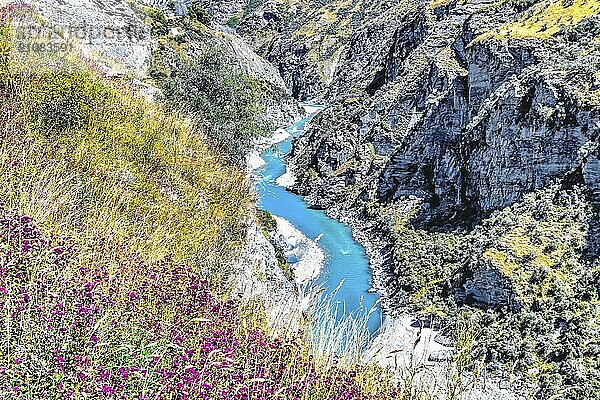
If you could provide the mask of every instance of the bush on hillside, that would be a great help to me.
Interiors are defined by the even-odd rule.
[[[188,12],[189,18],[193,20],[201,23],[205,25],[210,24],[212,19],[209,13],[203,8],[198,4],[193,4],[188,7]]]
[[[261,114],[264,110],[260,93],[260,83],[255,79],[236,69],[219,48],[209,46],[193,57],[185,56],[166,45],[154,52],[151,63],[151,74],[162,91],[162,100],[171,110],[183,110],[192,115],[197,126],[206,133],[211,143],[233,164],[243,165],[246,154],[256,138],[267,134],[271,129],[262,119]]]

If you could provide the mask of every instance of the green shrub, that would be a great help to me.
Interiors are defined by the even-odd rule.
[[[188,7],[188,14],[191,19],[206,25],[210,24],[212,20],[211,15],[198,4],[193,4]]]
[[[168,46],[163,46],[153,54],[151,65],[151,74],[162,91],[162,101],[170,110],[183,110],[194,116],[194,122],[208,137],[211,143],[233,164],[239,165],[243,164],[247,152],[256,138],[267,134],[271,128],[261,119],[261,114],[264,110],[262,103],[260,84],[257,80],[233,67],[232,61],[228,60],[223,51],[217,47],[209,46],[193,57],[183,55]]]
[[[39,80],[35,85],[30,85],[23,101],[29,101],[31,106],[31,114],[33,121],[39,128],[49,132],[59,132],[69,129],[81,129],[89,124],[95,110],[109,104],[113,95],[106,86],[97,81],[90,78],[89,74],[82,71],[55,71],[38,76]]]

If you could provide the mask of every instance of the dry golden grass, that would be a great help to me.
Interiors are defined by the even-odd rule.
[[[560,32],[563,26],[569,26],[577,24],[586,18],[600,13],[600,1],[596,0],[575,0],[571,2],[567,2],[563,0],[546,0],[535,6],[532,10],[528,12],[519,20],[505,25],[495,30],[480,35],[475,41],[484,40],[488,38],[493,38],[502,39],[506,38],[525,39],[548,39]]]
[[[207,145],[201,132],[194,131],[189,123],[178,115],[166,114],[159,106],[150,104],[130,91],[123,82],[109,82],[69,56],[58,59],[49,58],[27,62],[13,57],[6,66],[0,116],[3,132],[0,138],[0,193],[7,206],[32,217],[57,233],[75,232],[79,235],[109,237],[128,243],[132,251],[138,251],[152,261],[172,254],[176,260],[210,265],[235,249],[243,237],[243,221],[249,214],[252,204],[250,188],[243,172],[229,165]]]

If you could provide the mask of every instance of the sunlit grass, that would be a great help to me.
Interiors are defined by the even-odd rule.
[[[49,67],[30,69],[25,64],[11,63],[10,70],[11,89],[4,91],[2,104],[3,126],[2,145],[0,149],[2,193],[5,202],[10,208],[31,216],[62,233],[77,231],[112,237],[127,242],[132,250],[138,251],[151,259],[158,259],[170,254],[178,260],[213,261],[210,256],[221,256],[243,237],[241,222],[249,213],[252,199],[248,184],[242,172],[228,165],[204,143],[202,135],[194,131],[186,121],[177,115],[167,115],[158,107],[127,93],[127,89],[110,84],[78,65],[68,72]]]
[[[560,32],[563,27],[575,25],[586,18],[600,14],[600,3],[596,0],[575,0],[570,2],[562,0],[546,0],[536,5],[521,18],[517,21],[506,24],[495,30],[486,33],[478,37],[476,41],[483,40],[490,37],[499,38],[532,39],[548,39]]]

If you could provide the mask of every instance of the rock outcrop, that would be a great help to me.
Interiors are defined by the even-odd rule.
[[[402,57],[421,41],[425,33],[421,22],[412,20],[411,11],[419,6],[418,2],[391,2],[380,0],[338,1],[321,4],[312,4],[314,11],[297,18],[285,28],[281,29],[283,33],[273,39],[266,51],[266,57],[277,66],[286,83],[294,95],[302,100],[318,98],[332,98],[336,95],[350,93],[354,88],[371,86],[371,92],[382,80],[381,65],[385,66],[387,59],[393,64],[395,55]],[[394,65],[389,64],[389,68],[394,70]]]
[[[67,42],[75,44],[85,56],[108,63],[113,70],[134,72],[140,76],[144,76],[153,43],[149,28],[145,25],[143,20],[128,3],[121,0],[109,0],[101,2],[90,0],[66,0],[62,1],[46,0],[34,1],[35,10],[42,18],[49,22],[50,29],[61,36]],[[35,30],[29,33],[35,34]]]
[[[237,296],[246,301],[251,301],[259,298],[264,304],[266,317],[272,331],[282,335],[294,333],[300,328],[303,313],[311,302],[310,294],[300,293],[296,282],[288,277],[280,267],[274,246],[267,238],[260,227],[253,221],[249,221],[247,233],[246,245],[234,266],[235,273],[232,278]]]
[[[484,1],[457,6],[437,20],[422,9],[413,11],[405,20],[405,30],[394,28],[394,41],[380,50],[384,55],[374,79],[367,85],[359,79],[347,79],[374,96],[342,99],[321,118],[306,138],[300,139],[296,147],[294,163],[303,171],[313,171],[302,186],[315,193],[324,207],[339,201],[339,189],[343,189],[345,201],[377,201],[387,205],[412,195],[422,199],[422,204],[413,220],[417,226],[440,229],[471,226],[494,210],[508,206],[534,190],[544,187],[578,169],[587,171],[583,178],[594,187],[595,175],[588,160],[582,163],[581,153],[597,140],[598,106],[579,96],[571,80],[565,80],[563,71],[549,69],[549,50],[524,41],[509,40],[504,42],[474,40],[483,32],[473,21],[475,13],[488,5]],[[580,74],[574,80],[583,87],[591,87],[590,77]],[[555,63],[568,65],[567,59]],[[426,40],[418,39],[428,32]]]

